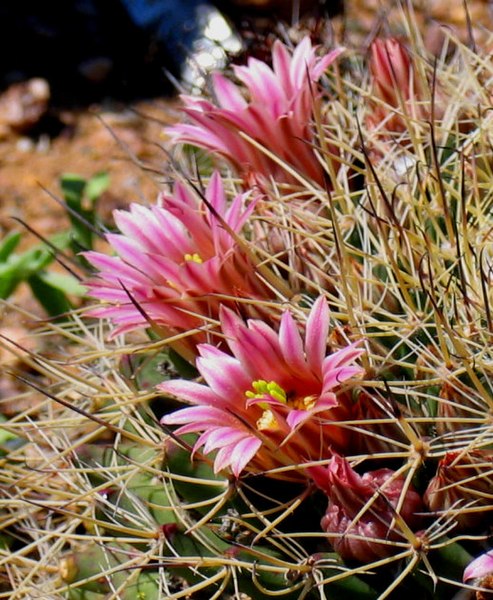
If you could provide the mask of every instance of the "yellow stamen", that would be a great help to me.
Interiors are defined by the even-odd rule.
[[[202,259],[198,253],[188,254],[188,253],[184,255],[184,260],[188,262],[194,262],[198,264],[202,264],[203,260]]]
[[[292,403],[293,408],[300,410],[309,410],[313,408],[316,403],[317,397],[316,395],[307,396],[302,398],[301,397],[294,400]]]
[[[274,431],[279,428],[277,419],[271,410],[268,409],[263,411],[262,416],[257,420],[256,424],[258,431]]]

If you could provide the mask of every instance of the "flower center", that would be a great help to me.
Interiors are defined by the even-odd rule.
[[[316,405],[317,395],[299,396],[285,391],[279,384],[274,381],[257,380],[252,382],[252,390],[248,390],[245,394],[248,399],[261,399],[267,395],[284,404],[296,410],[310,410]],[[280,427],[274,413],[267,402],[259,402],[258,406],[263,409],[263,413],[256,423],[258,431],[263,431],[267,430],[272,431],[276,430]]]
[[[287,396],[285,390],[274,381],[257,380],[252,382],[253,391],[250,390],[245,393],[246,397],[250,399],[257,398],[262,398],[266,395],[269,395],[280,402],[287,403]],[[261,417],[257,420],[256,424],[258,431],[276,431],[279,427],[278,422],[272,410],[269,409],[269,405],[265,401],[258,404],[263,410]]]
[[[196,253],[190,254],[188,253],[184,255],[184,260],[187,262],[194,262],[198,264],[202,264],[203,260],[198,253]]]
[[[292,402],[288,403],[294,408],[298,410],[309,410],[313,408],[316,403],[317,397],[315,394],[310,396],[301,397],[295,398]]]

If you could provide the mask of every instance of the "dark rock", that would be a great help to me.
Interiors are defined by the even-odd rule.
[[[195,33],[194,10],[200,0],[103,0],[75,0],[62,2],[30,0],[3,0],[0,4],[0,22],[5,30],[0,33],[0,85],[3,89],[15,82],[41,76],[50,82],[54,104],[83,104],[100,99],[107,95],[125,100],[170,93],[173,89],[165,74],[165,69],[177,74]]]

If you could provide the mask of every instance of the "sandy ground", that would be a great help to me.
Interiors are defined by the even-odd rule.
[[[67,228],[69,224],[65,211],[50,195],[60,198],[59,177],[66,172],[75,173],[87,178],[102,170],[110,174],[110,187],[99,200],[99,211],[104,220],[109,220],[114,209],[124,207],[133,201],[153,202],[160,188],[160,182],[164,177],[166,156],[159,146],[163,141],[163,124],[171,119],[176,102],[172,100],[153,100],[139,103],[131,108],[115,104],[88,107],[84,110],[56,111],[56,135],[52,136],[49,130],[34,136],[5,131],[0,143],[0,239],[13,230],[24,232],[19,252],[40,242],[18,220],[25,222],[41,236],[48,237]],[[35,300],[26,284],[21,284],[9,299],[11,303],[32,314],[32,319],[7,306],[0,306],[0,333],[30,349],[39,349],[39,342],[31,335],[37,324],[36,319],[45,317],[43,310]],[[11,379],[2,377],[2,373],[16,365],[9,353],[0,347],[0,398],[10,395],[16,388]]]

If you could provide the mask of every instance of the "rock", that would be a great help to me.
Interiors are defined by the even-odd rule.
[[[113,68],[114,64],[112,60],[109,57],[101,56],[90,58],[81,62],[78,67],[78,70],[81,75],[90,82],[96,84],[104,82],[108,77]]]
[[[48,108],[50,97],[50,87],[47,81],[41,78],[34,78],[27,81],[11,85],[0,97],[0,137],[7,137],[13,133],[20,133],[25,132],[32,128],[42,117],[46,112]]]

